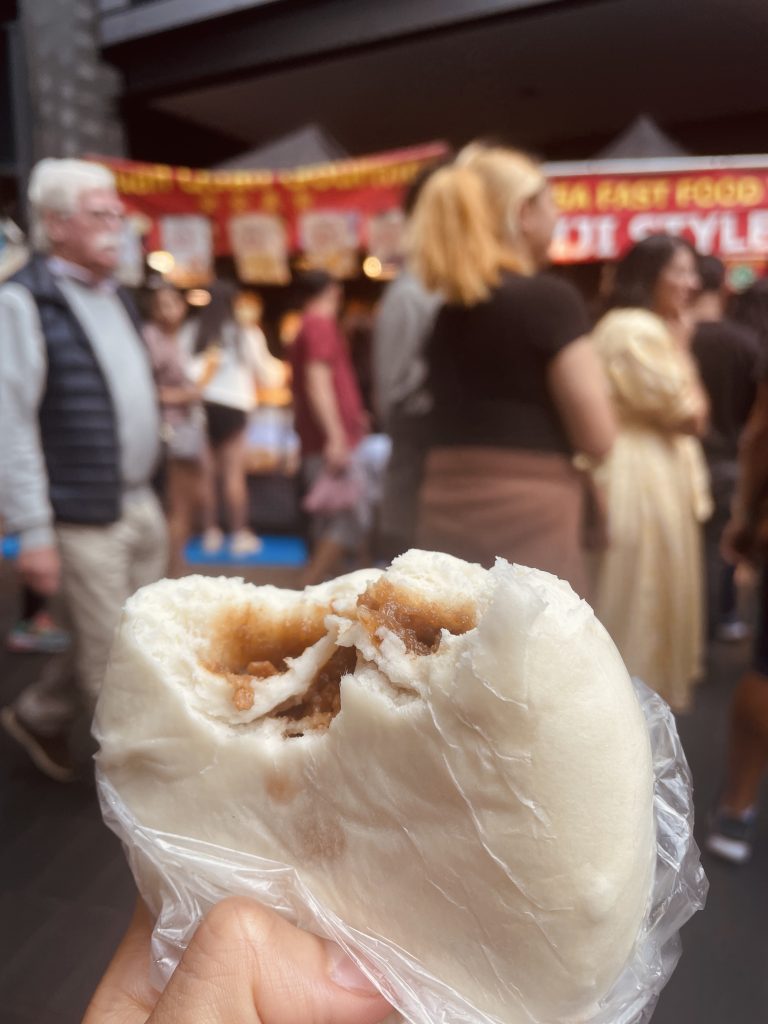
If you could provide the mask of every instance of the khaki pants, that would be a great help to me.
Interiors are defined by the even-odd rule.
[[[73,632],[73,647],[71,652],[49,662],[38,680],[21,694],[14,708],[23,721],[40,734],[57,735],[67,730],[78,711],[84,710],[91,717],[103,681],[113,637],[123,605],[132,593],[164,575],[167,561],[167,541],[164,517],[154,493],[143,491],[126,499],[122,519],[106,527],[60,524],[55,527],[62,565],[62,586],[56,611]]]

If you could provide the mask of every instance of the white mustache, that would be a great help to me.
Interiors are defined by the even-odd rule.
[[[99,251],[110,249],[118,249],[121,244],[121,237],[119,233],[109,231],[105,231],[97,236],[94,240],[94,246]]]

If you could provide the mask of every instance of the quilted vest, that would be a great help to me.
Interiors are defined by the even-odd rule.
[[[47,354],[47,377],[39,413],[41,443],[47,470],[50,499],[56,521],[84,525],[107,525],[120,519],[122,489],[119,444],[115,411],[106,380],[88,339],[43,259],[35,258],[9,280],[28,288],[37,307]],[[140,322],[129,296],[118,289],[118,295],[139,332]]]

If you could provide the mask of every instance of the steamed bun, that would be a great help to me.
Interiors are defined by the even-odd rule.
[[[626,670],[614,645],[588,605],[554,576],[500,561],[489,571],[448,556],[411,550],[384,572],[362,572],[298,593],[233,580],[196,577],[161,582],[140,591],[126,605],[97,712],[100,769],[140,824],[291,865],[315,899],[353,928],[398,946],[476,1008],[509,1024],[581,1020],[607,992],[627,961],[647,909],[654,867],[653,777],[648,734]]]

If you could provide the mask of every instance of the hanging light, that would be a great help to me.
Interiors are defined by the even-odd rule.
[[[163,250],[157,250],[149,253],[147,257],[147,263],[150,268],[161,274],[167,274],[171,272],[175,265],[175,261],[174,257],[170,252]]]
[[[189,290],[186,294],[186,299],[189,305],[196,307],[203,307],[208,305],[211,301],[211,293],[207,289],[199,288],[195,288]]]
[[[364,259],[362,267],[364,274],[370,278],[376,279],[381,276],[383,267],[381,262],[376,256],[369,256]]]

